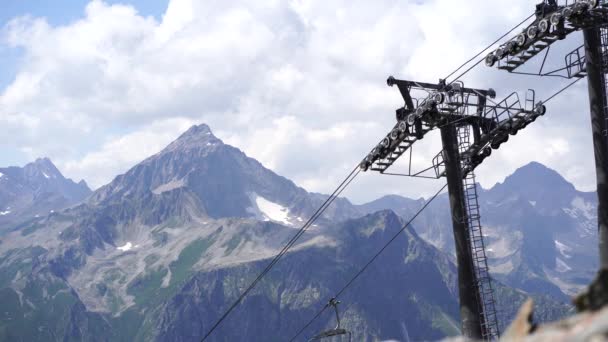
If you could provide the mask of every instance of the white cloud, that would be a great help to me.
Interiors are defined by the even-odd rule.
[[[159,149],[192,123],[207,122],[221,139],[240,148],[274,170],[312,191],[329,192],[394,124],[394,109],[403,104],[397,89],[385,87],[388,75],[434,82],[530,13],[537,1],[437,0],[424,1],[315,1],[290,0],[210,2],[191,0],[171,0],[161,20],[140,16],[133,7],[90,1],[81,19],[63,26],[53,26],[40,18],[16,18],[3,29],[5,44],[25,51],[15,81],[0,93],[0,122],[6,129],[2,140],[30,156],[47,155],[56,161],[69,177],[84,178],[97,187]],[[487,186],[503,179],[511,171],[531,160],[538,160],[560,171],[585,189],[593,188],[591,149],[584,83],[550,104],[548,115],[509,142],[511,148],[498,150],[479,170],[480,180]],[[366,175],[346,194],[359,201],[394,192],[414,196],[431,194],[440,183]],[[511,91],[538,87],[540,99],[559,87],[559,83],[514,77],[481,66],[466,76],[467,85],[482,88],[494,87],[502,97]],[[441,147],[436,138],[416,147],[415,166],[426,166]],[[577,44],[563,41],[566,50]]]
[[[85,178],[95,187],[101,186],[119,174],[123,173],[146,157],[157,153],[191,126],[194,122],[188,119],[177,118],[161,120],[145,126],[134,132],[118,137],[108,137],[107,141],[100,148],[86,154],[81,158],[74,160],[57,159],[57,163],[64,172],[76,179]]]

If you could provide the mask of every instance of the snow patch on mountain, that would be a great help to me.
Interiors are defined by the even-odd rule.
[[[260,196],[256,196],[255,201],[258,208],[262,213],[265,217],[265,220],[270,220],[283,223],[289,225],[290,223],[288,219],[289,217],[289,209],[278,204],[270,201]]]
[[[4,175],[1,171],[0,173],[0,177],[1,179]]]
[[[272,221],[290,227],[301,227],[302,223],[307,220],[293,212],[287,207],[272,201],[253,192],[248,194],[252,205],[245,210],[258,220],[263,221]],[[313,225],[310,227],[318,227],[317,225]]]
[[[157,195],[161,194],[165,192],[180,188],[185,186],[185,181],[182,179],[178,180],[174,180],[167,183],[161,185],[152,190],[153,193]]]
[[[0,216],[5,216],[11,213],[11,211],[9,210],[5,210],[7,211],[0,211]]]
[[[556,248],[562,256],[568,259],[569,258],[572,256],[566,253],[572,250],[572,248],[564,244],[557,240],[554,241]]]
[[[163,279],[161,285],[162,288],[166,288],[169,287],[172,275],[171,269],[169,268],[167,268],[167,273],[165,277]]]
[[[133,248],[135,248],[139,246],[137,245],[134,246],[131,242],[127,242],[126,244],[120,247],[117,247],[117,249],[122,251],[125,252],[131,250]]]

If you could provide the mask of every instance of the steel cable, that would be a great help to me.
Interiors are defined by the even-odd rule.
[[[206,340],[226,318],[242,301],[247,295],[272,268],[289,250],[308,229],[323,213],[327,208],[343,191],[356,177],[360,172],[358,164],[334,191],[299,230],[256,278],[241,294],[237,299],[224,313],[204,336],[201,340],[201,342]]]
[[[469,63],[484,53],[493,46],[500,41],[510,34],[516,29],[527,21],[536,14],[533,14],[523,20],[506,33],[497,39],[478,53],[474,56],[468,60],[447,76],[443,79],[446,80],[457,72]],[[455,80],[459,79],[479,64],[483,59],[478,62],[470,68],[460,75],[453,80]],[[452,81],[450,84],[454,82]]]
[[[399,231],[395,233],[392,237],[370,260],[336,293],[336,295],[332,298],[337,299],[345,292],[347,288],[351,286],[354,282],[384,251],[413,221],[415,219],[427,208],[447,186],[445,183],[410,219]],[[328,305],[325,305],[317,314],[292,337],[289,341],[291,342],[295,340],[305,330],[327,309]]]

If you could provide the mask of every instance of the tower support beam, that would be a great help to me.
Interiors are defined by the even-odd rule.
[[[455,125],[445,125],[441,130],[445,168],[452,216],[452,222],[458,268],[458,281],[460,304],[460,312],[463,336],[478,340],[482,338],[481,316],[480,307],[478,300],[479,296],[473,266],[473,261],[468,234],[468,228],[463,185],[463,180],[458,147],[457,129]]]
[[[588,88],[590,104],[590,110],[595,159],[597,183],[598,207],[598,227],[600,259],[600,269],[608,270],[608,131],[606,125],[606,96],[605,67],[603,63],[601,44],[600,28],[591,28],[583,31],[585,44],[586,64],[588,76]]]
[[[600,268],[596,277],[585,291],[574,300],[578,311],[597,310],[608,305],[608,129],[607,125],[608,113],[608,101],[606,91],[606,72],[608,72],[607,62],[602,55],[603,50],[602,33],[601,28],[588,28],[583,31],[585,46],[586,62],[592,131],[596,169],[598,205],[598,231]]]

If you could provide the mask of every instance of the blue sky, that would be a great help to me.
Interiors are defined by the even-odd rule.
[[[85,0],[59,0],[55,1],[37,0],[3,0],[2,5],[2,10],[0,13],[0,21],[4,23],[15,17],[26,15],[41,17],[45,17],[51,23],[57,25],[62,25],[81,18],[83,14],[84,8],[89,1]],[[106,3],[111,4],[120,3],[133,5],[137,9],[139,13],[145,16],[153,16],[159,19],[166,9],[168,0],[147,0],[125,1],[107,0]]]
[[[384,82],[388,76],[434,83],[531,13],[536,0],[459,0],[333,0],[259,0],[213,1],[209,0],[67,1],[4,0],[0,14],[0,128],[0,166],[22,165],[39,157],[48,156],[68,178],[85,179],[95,189],[164,147],[192,124],[208,123],[217,136],[310,191],[331,192],[338,181],[371,150],[394,124],[394,109],[403,105],[400,94]],[[486,188],[502,180],[516,169],[534,160],[555,169],[582,190],[594,190],[594,170],[585,84],[584,80],[551,102],[547,115],[509,141],[509,148],[500,148],[478,170],[478,179]],[[562,80],[529,78],[511,75],[481,65],[462,78],[468,87],[496,89],[499,99],[517,90],[522,98],[526,89],[535,87],[539,100],[563,86]],[[392,193],[415,197],[431,194],[440,185],[418,180],[394,179],[365,174],[347,196],[359,202]],[[417,147],[415,165],[425,169],[441,148],[439,139],[429,138]],[[563,62],[563,54],[581,43],[576,35],[552,48],[552,61]],[[471,20],[471,8],[482,14]]]

